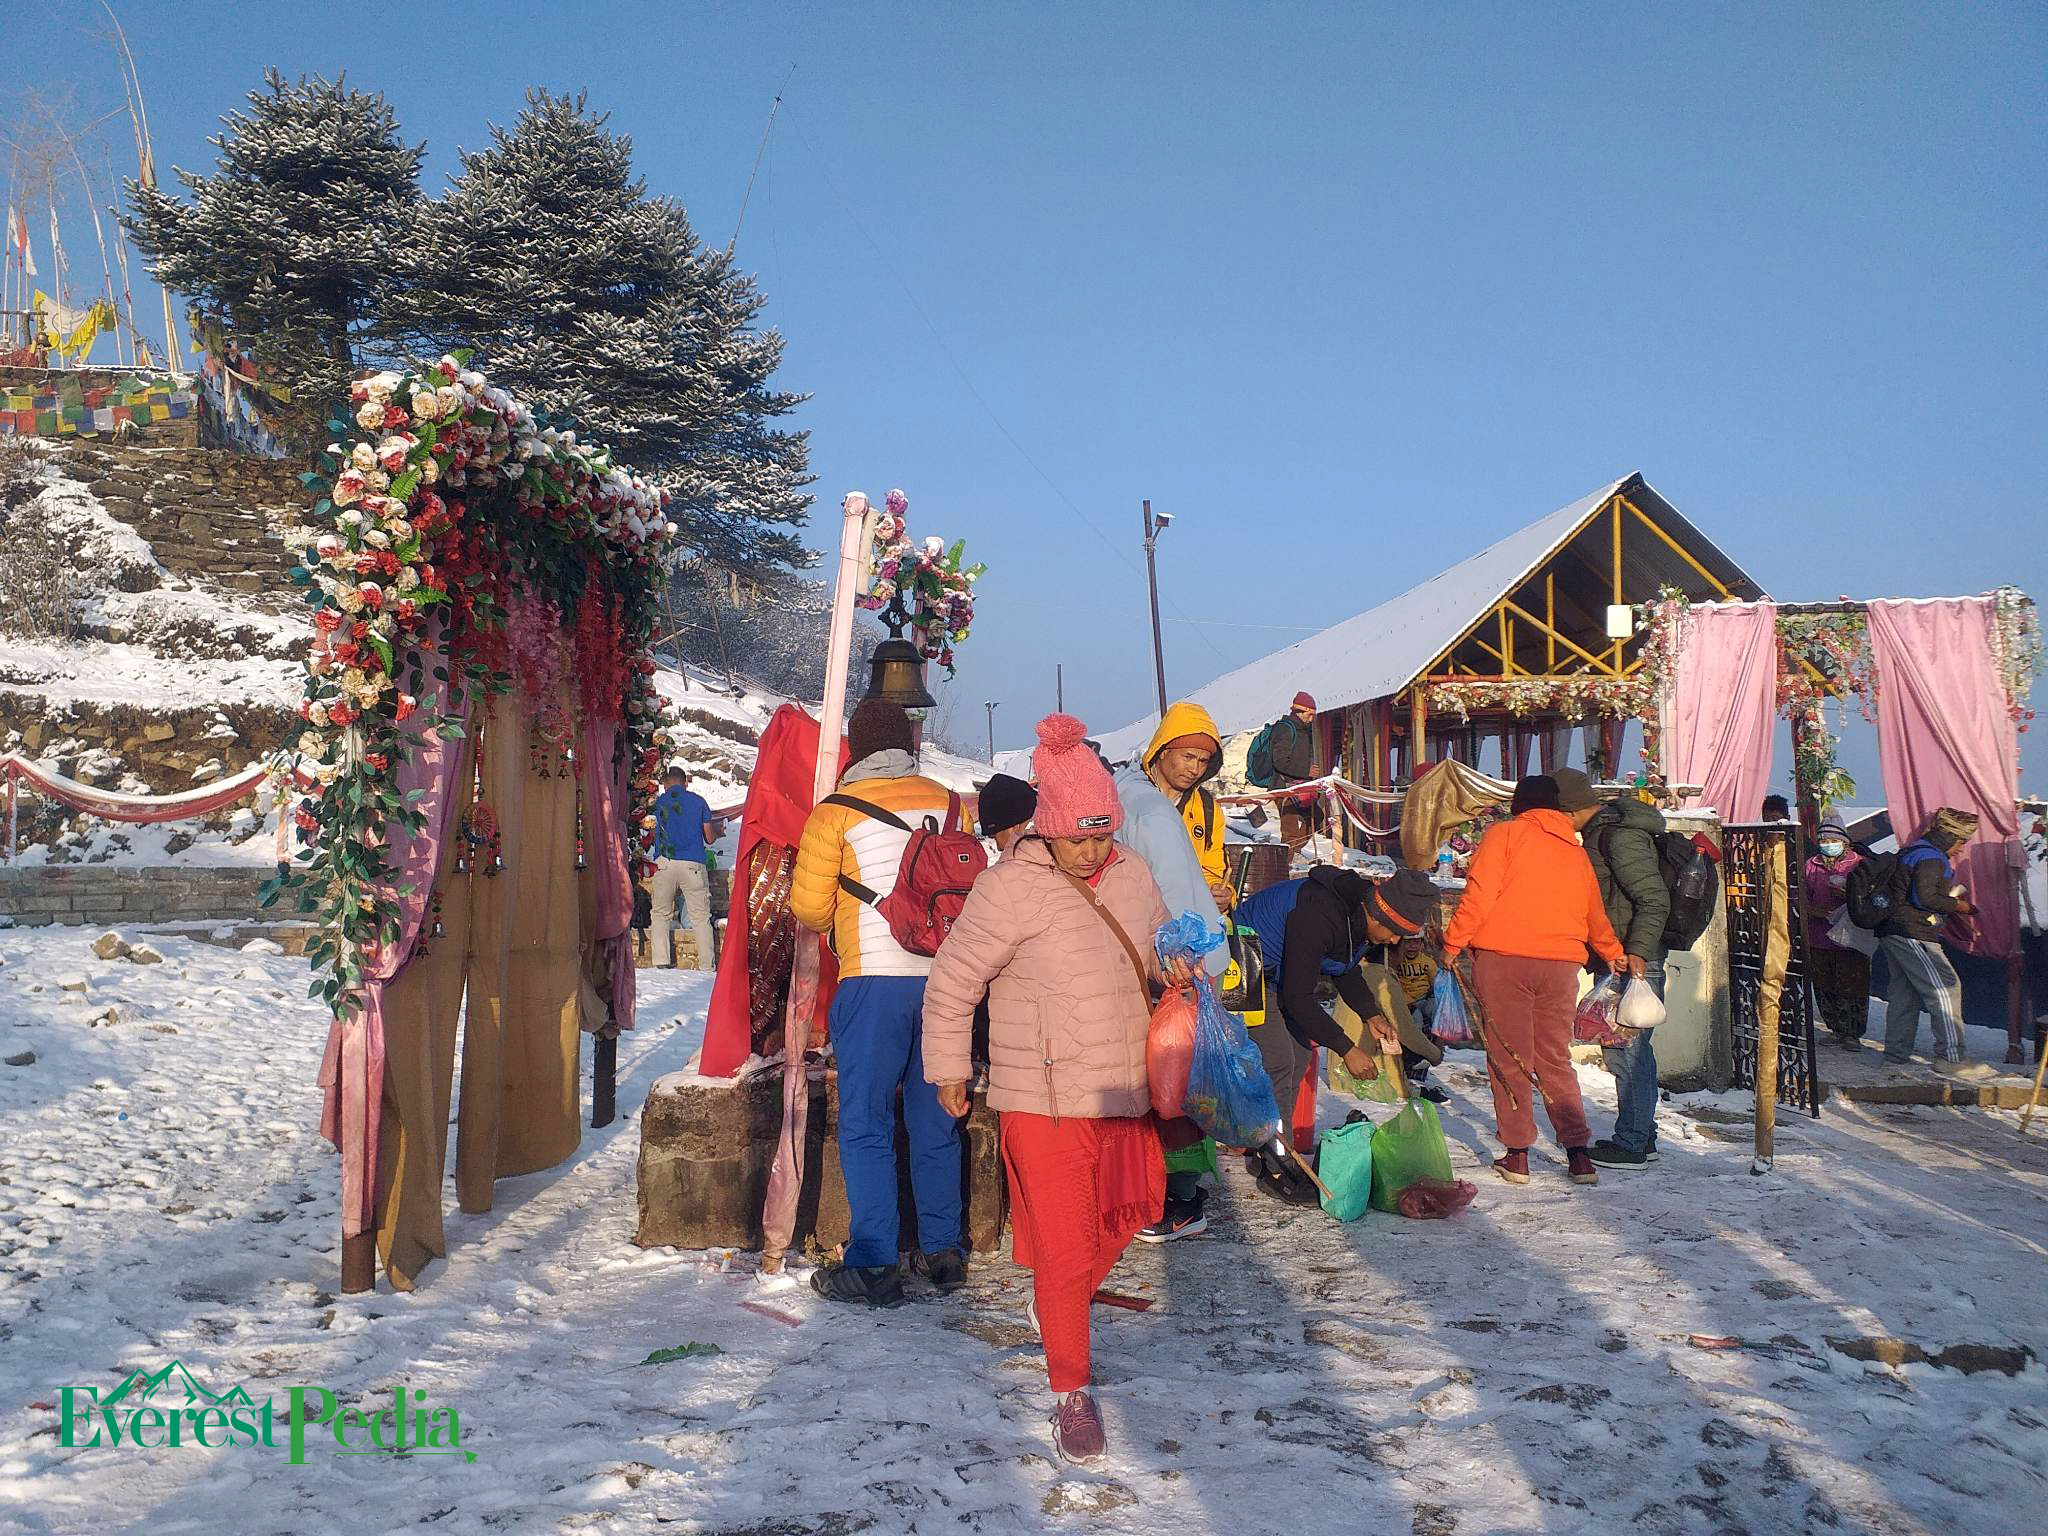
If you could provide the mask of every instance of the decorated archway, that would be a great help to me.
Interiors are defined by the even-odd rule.
[[[495,1178],[556,1165],[579,1144],[579,1041],[586,1032],[606,1041],[633,1024],[632,878],[649,857],[656,775],[666,749],[650,654],[663,547],[672,534],[661,492],[468,368],[459,354],[421,372],[382,372],[360,379],[308,486],[315,494],[308,537],[291,572],[316,628],[302,703],[301,764],[314,783],[292,811],[301,845],[270,891],[312,918],[313,988],[334,1010],[322,1071],[323,1131],[341,1152],[344,1289],[368,1288],[379,1256],[394,1287],[410,1289],[426,1261],[445,1252],[440,1205],[460,1016],[462,1082],[455,1154],[458,1203],[488,1210]]]

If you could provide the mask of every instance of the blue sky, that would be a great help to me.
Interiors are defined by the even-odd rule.
[[[825,543],[845,488],[908,490],[914,531],[960,536],[992,567],[955,691],[959,738],[982,740],[982,700],[999,699],[998,739],[1023,741],[1065,662],[1068,706],[1106,730],[1150,707],[1139,498],[1177,514],[1161,546],[1169,685],[1176,691],[1377,602],[1595,486],[1637,469],[1780,597],[1974,592],[2007,580],[2048,595],[2041,494],[2048,399],[2047,14],[2037,6],[1100,5],[964,6],[429,5],[398,12],[128,1],[119,8],[140,61],[162,166],[210,164],[205,138],[266,67],[331,73],[389,95],[410,138],[428,140],[430,188],[536,85],[585,89],[630,134],[650,185],[683,200],[708,240],[729,238],[771,98],[796,66],[738,244],[789,340],[783,383],[806,391]],[[120,104],[116,69],[84,7],[43,14],[0,70],[0,101],[20,90],[22,57],[67,59],[80,116]]]

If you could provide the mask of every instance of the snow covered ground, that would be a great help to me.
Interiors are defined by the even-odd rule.
[[[620,1047],[620,1118],[559,1169],[502,1183],[491,1214],[449,1213],[450,1256],[414,1295],[337,1296],[336,1165],[317,1133],[316,1065],[325,1028],[299,961],[156,935],[162,965],[95,960],[87,933],[0,930],[0,1060],[0,1111],[0,1528],[24,1531],[684,1531],[773,1536],[863,1532],[1607,1532],[2039,1532],[2048,1482],[2048,1377],[2038,1360],[2017,1376],[1860,1364],[1825,1341],[1891,1335],[1925,1347],[2016,1344],[2048,1357],[2048,1122],[2021,1138],[2014,1114],[1830,1105],[1821,1121],[1782,1124],[1776,1174],[1752,1179],[1739,1098],[1666,1104],[1660,1166],[1578,1190],[1548,1152],[1523,1191],[1479,1176],[1492,1147],[1477,1056],[1447,1066],[1454,1162],[1481,1194],[1462,1219],[1430,1225],[1374,1214],[1352,1227],[1260,1200],[1227,1171],[1207,1237],[1129,1258],[1110,1284],[1156,1302],[1145,1315],[1099,1309],[1097,1363],[1113,1454],[1098,1471],[1064,1469],[1047,1458],[1046,1392],[1017,1270],[990,1255],[962,1294],[873,1315],[829,1309],[793,1280],[762,1281],[745,1259],[635,1248],[635,1108],[656,1075],[685,1066],[701,1029],[701,980],[644,972],[642,1025]],[[336,1456],[315,1437],[297,1467],[282,1449],[63,1448],[57,1440],[59,1392],[176,1362],[213,1392],[316,1386],[388,1399],[397,1386],[457,1409],[474,1460]],[[641,1366],[651,1352],[696,1341],[720,1352]],[[1708,1352],[1692,1335],[1737,1335],[1759,1348]],[[1605,1076],[1586,1072],[1588,1091],[1611,1107]]]

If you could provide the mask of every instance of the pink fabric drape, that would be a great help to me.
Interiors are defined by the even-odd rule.
[[[1946,806],[1977,813],[1979,830],[1953,861],[1979,912],[1975,918],[1955,920],[1965,949],[1974,954],[2004,958],[2018,950],[2018,916],[2016,888],[2018,735],[2000,679],[1995,644],[1995,599],[1977,597],[1924,601],[1883,600],[1868,604],[1869,631],[1877,682],[1877,721],[1887,806],[1900,846],[1916,837],[1936,810]]]
[[[610,979],[612,1018],[621,1031],[634,1028],[636,970],[629,933],[634,903],[624,821],[630,801],[627,789],[627,765],[614,762],[618,733],[617,723],[590,719],[584,728],[585,849],[596,879],[596,941],[604,946],[604,964]]]
[[[408,758],[397,771],[400,794],[422,791],[416,805],[426,819],[420,835],[397,842],[390,850],[400,914],[400,934],[394,946],[377,948],[366,957],[364,985],[358,1008],[331,1024],[319,1076],[324,1095],[321,1132],[341,1154],[341,1213],[345,1238],[374,1228],[385,1056],[383,1002],[385,989],[410,959],[423,924],[450,821],[464,741],[424,727],[445,715],[459,722],[467,717],[466,701],[451,703],[446,685],[435,683],[405,728],[415,733]],[[423,661],[423,671],[438,663],[436,658]]]
[[[1686,809],[1713,808],[1725,822],[1756,821],[1771,778],[1777,729],[1776,695],[1779,659],[1775,604],[1766,603],[1700,605],[1690,610],[1688,635],[1678,659],[1663,750],[1666,777],[1670,783],[1705,786],[1702,793],[1684,799]]]

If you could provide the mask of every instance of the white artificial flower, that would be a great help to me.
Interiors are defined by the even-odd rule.
[[[367,441],[357,441],[350,453],[350,460],[356,469],[368,471],[376,467],[376,458],[374,449]]]
[[[439,480],[441,473],[439,461],[430,454],[421,460],[419,467],[421,483],[431,485]]]
[[[388,534],[382,531],[373,529],[365,534],[363,541],[373,549],[388,549],[391,545],[391,540]]]
[[[396,580],[396,585],[401,592],[408,592],[417,588],[419,584],[419,578],[415,570],[409,566],[402,566]]]
[[[354,614],[362,609],[363,601],[359,593],[352,588],[345,588],[337,594],[337,602],[345,613]]]
[[[373,430],[381,426],[385,407],[381,401],[373,398],[360,405],[355,414],[355,419],[359,426],[367,430]]]
[[[360,511],[352,508],[339,514],[337,521],[343,525],[351,527],[361,526],[365,522],[364,514]]]
[[[372,469],[366,473],[364,479],[369,491],[380,493],[387,491],[391,483],[390,476],[380,469]]]

